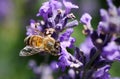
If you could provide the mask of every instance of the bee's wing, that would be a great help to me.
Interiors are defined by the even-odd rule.
[[[20,51],[19,56],[30,56],[43,51],[43,49],[38,48],[34,48],[30,46],[27,46],[25,47]]]

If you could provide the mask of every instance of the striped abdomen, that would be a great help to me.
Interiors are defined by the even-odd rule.
[[[42,37],[38,35],[32,35],[25,38],[25,40],[26,45],[28,45],[34,47],[41,47],[41,46],[43,42],[43,37]]]

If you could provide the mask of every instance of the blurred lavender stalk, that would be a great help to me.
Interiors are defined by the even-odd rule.
[[[19,43],[21,42],[17,40],[20,40],[21,36],[20,38],[20,30],[21,26],[22,26],[20,21],[21,15],[21,10],[23,10],[21,6],[23,4],[21,2],[17,0],[5,0],[0,0],[0,53],[1,51],[0,60],[0,79],[11,79],[9,78],[15,79],[19,72],[17,72],[15,71],[20,69],[19,68],[17,69],[16,65],[18,66],[16,63],[15,65],[15,61],[13,62],[10,61],[16,60],[17,62],[18,56],[16,53],[19,49],[19,46],[21,45],[17,45],[17,46],[16,48],[16,44],[21,44]],[[19,79],[18,76],[17,79]],[[18,1],[18,5],[17,2],[17,1]],[[22,75],[21,77],[23,77]]]
[[[79,10],[79,14],[82,15],[84,13],[88,13],[94,15],[92,16],[97,16],[98,12],[97,12],[100,7],[100,1],[96,0],[80,0],[80,3],[78,5],[80,6]]]
[[[81,0],[80,4],[81,8],[81,10],[80,8],[81,12],[86,12],[91,14],[94,13],[95,10],[99,8],[100,4],[99,6],[99,1],[93,0]]]
[[[11,14],[12,16],[13,8],[13,3],[9,0],[0,0],[0,23],[4,22],[5,19],[6,21]]]
[[[29,66],[33,71],[35,74],[37,79],[54,79],[53,76],[52,72],[53,74],[53,72],[49,65],[45,64],[44,63],[39,66],[37,66],[35,61],[34,60],[30,60],[29,62]]]

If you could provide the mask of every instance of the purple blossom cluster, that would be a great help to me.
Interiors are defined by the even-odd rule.
[[[107,0],[108,5],[109,7],[108,11],[103,9],[100,10],[101,20],[98,25],[98,27],[96,30],[92,28],[92,24],[91,23],[92,17],[87,13],[83,14],[81,18],[80,19],[80,23],[82,23],[84,28],[82,32],[86,37],[85,41],[78,47],[77,48],[74,44],[76,40],[71,36],[74,31],[73,27],[77,26],[79,21],[75,20],[75,16],[71,13],[71,9],[75,9],[79,7],[78,6],[69,2],[65,0],[57,1],[59,0],[51,0],[43,3],[36,16],[40,16],[44,19],[36,22],[33,20],[30,21],[30,25],[27,29],[27,35],[40,35],[38,31],[45,32],[46,27],[47,28],[51,28],[55,29],[55,33],[52,34],[52,37],[56,40],[60,42],[61,51],[57,53],[60,53],[60,55],[57,62],[53,62],[49,65],[51,66],[44,64],[39,66],[38,67],[34,61],[30,61],[29,65],[35,74],[39,76],[39,78],[38,79],[53,79],[52,73],[57,72],[60,70],[63,72],[66,71],[69,73],[63,74],[57,79],[115,79],[110,77],[109,71],[111,67],[111,64],[115,61],[120,61],[120,39],[119,35],[120,29],[120,8],[118,8],[113,4],[111,0]],[[72,49],[74,50],[74,54],[72,55],[68,50],[68,49]],[[46,78],[45,74],[48,74],[46,75],[50,78]]]
[[[55,33],[52,34],[52,37],[56,40],[60,42],[61,52],[57,52],[61,54],[60,55],[58,59],[58,64],[57,62],[58,67],[62,69],[63,70],[65,70],[66,67],[76,67],[78,68],[83,65],[80,61],[79,61],[73,56],[68,52],[66,48],[72,48],[76,46],[74,46],[75,38],[71,37],[71,35],[73,32],[74,31],[73,28],[74,27],[78,25],[78,21],[74,19],[76,18],[75,17],[73,13],[70,13],[71,9],[74,8],[78,8],[78,6],[73,4],[72,3],[65,0],[64,0],[61,2],[57,0],[51,0],[47,2],[45,2],[43,3],[41,9],[40,7],[38,14],[37,12],[37,16],[41,16],[43,19],[43,20],[36,22],[33,20],[30,21],[30,26],[27,27],[27,36],[34,35],[40,35],[38,31],[42,32],[44,33],[47,28],[51,28],[55,29]],[[64,31],[66,32],[63,32]]]
[[[115,6],[112,2],[112,0],[107,0],[108,5],[109,7],[108,11],[104,9],[101,9],[100,11],[101,19],[102,19],[99,23],[98,28],[95,30],[93,30],[91,23],[91,21],[92,17],[87,13],[83,14],[81,18],[80,17],[80,21],[83,25],[84,26],[83,33],[84,34],[86,35],[86,40],[80,45],[80,49],[83,53],[86,59],[85,64],[85,66],[83,72],[86,76],[86,74],[90,75],[90,76],[86,78],[84,76],[84,79],[89,79],[87,78],[94,79],[110,79],[111,77],[109,73],[110,67],[111,69],[111,64],[115,61],[120,61],[120,40],[119,36],[120,22],[117,21],[120,21],[119,8],[115,7]]]

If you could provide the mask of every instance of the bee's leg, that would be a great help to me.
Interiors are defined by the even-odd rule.
[[[56,41],[54,47],[51,51],[51,54],[55,56],[59,56],[61,51],[60,44],[60,42],[58,41]]]
[[[56,51],[60,51],[61,47],[60,49],[60,42],[58,41],[56,41],[54,47]]]
[[[52,52],[47,48],[44,48],[44,52],[45,51],[48,53]]]
[[[51,51],[51,54],[55,56],[59,56],[60,54],[58,51],[54,50],[55,51]]]

